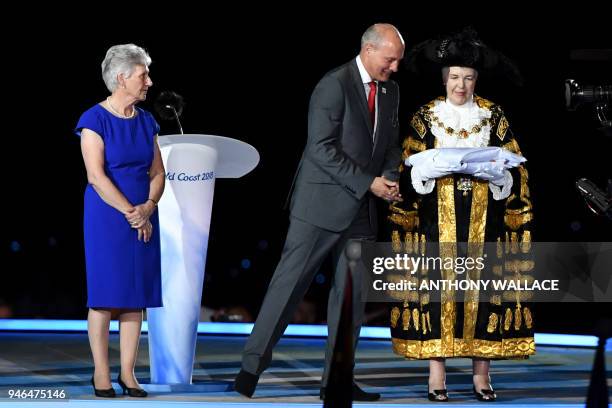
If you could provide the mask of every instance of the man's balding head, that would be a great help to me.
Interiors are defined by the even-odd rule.
[[[360,57],[365,67],[372,79],[380,81],[387,81],[392,73],[398,71],[399,61],[403,58],[405,46],[403,39],[397,28],[390,24],[379,23],[371,26],[362,34]]]

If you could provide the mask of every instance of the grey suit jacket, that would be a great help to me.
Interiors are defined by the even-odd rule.
[[[325,75],[316,86],[310,100],[308,120],[308,140],[293,183],[290,210],[292,216],[321,228],[336,232],[342,231],[348,227],[356,215],[363,200],[371,199],[368,189],[374,178],[383,174],[391,180],[397,180],[401,153],[398,136],[399,129],[398,118],[399,92],[397,84],[392,81],[378,83],[377,131],[374,139],[364,89],[356,61],[352,60]],[[370,205],[370,211],[374,211],[374,206]]]

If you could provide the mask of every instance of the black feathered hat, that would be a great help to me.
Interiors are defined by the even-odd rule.
[[[407,68],[411,72],[419,75],[439,71],[442,67],[459,66],[473,68],[483,74],[504,77],[516,85],[521,86],[523,81],[518,69],[512,61],[501,53],[486,46],[479,38],[475,30],[470,26],[460,31],[434,39],[426,40],[413,47],[407,54],[405,59]]]

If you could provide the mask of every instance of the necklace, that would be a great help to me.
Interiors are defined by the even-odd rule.
[[[106,101],[112,113],[121,118],[128,119],[130,119],[134,117],[136,112],[134,107],[132,107],[132,113],[128,116],[121,114],[116,110],[115,110],[110,101],[110,97],[107,97]]]

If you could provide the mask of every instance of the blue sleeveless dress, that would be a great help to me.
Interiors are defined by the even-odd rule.
[[[87,306],[91,308],[141,308],[162,306],[159,224],[157,209],[150,218],[153,228],[151,240],[147,243],[138,240],[137,231],[131,227],[123,214],[103,201],[92,186],[88,183],[84,196],[84,236],[88,297]],[[106,174],[132,205],[144,203],[148,198],[150,182],[148,173],[154,157],[154,137],[159,131],[159,126],[151,114],[136,107],[136,115],[129,119],[119,118],[97,104],[82,114],[74,131],[80,136],[82,128],[90,129],[100,135],[104,143],[104,167]]]

